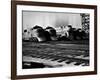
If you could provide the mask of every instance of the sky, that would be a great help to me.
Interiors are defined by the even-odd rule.
[[[81,22],[81,17],[79,13],[66,13],[62,12],[64,13],[58,12],[45,12],[41,11],[43,12],[33,11],[24,11],[22,12],[23,18],[22,17],[23,25],[23,29],[26,29],[31,28],[36,25],[38,25],[44,28],[48,26],[55,27],[53,28],[58,28],[60,26],[64,26],[71,25],[75,28],[81,28],[82,27]]]

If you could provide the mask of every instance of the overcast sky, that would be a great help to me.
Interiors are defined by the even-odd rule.
[[[22,12],[23,16],[23,29],[30,28],[31,28],[36,25],[42,26],[44,28],[47,26],[57,27],[62,26],[68,26],[66,25],[70,24],[74,27],[77,28],[82,27],[81,22],[81,18],[80,14],[76,13],[60,13],[56,12],[58,13],[52,12],[40,12],[28,11],[24,11]]]

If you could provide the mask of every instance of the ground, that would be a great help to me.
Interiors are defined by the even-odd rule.
[[[22,48],[23,60],[23,68],[39,68],[39,67],[37,67],[41,65],[36,66],[34,66],[38,64],[36,63],[42,64],[42,63],[46,65],[45,67],[51,67],[66,66],[88,66],[89,64],[89,41],[87,40],[80,40],[76,41],[51,41],[39,43],[35,42],[23,42]],[[34,63],[35,63],[37,64],[33,64]],[[40,67],[40,69],[41,68],[43,67]],[[33,65],[33,67],[31,66]]]

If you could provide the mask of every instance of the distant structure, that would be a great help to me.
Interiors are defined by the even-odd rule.
[[[85,30],[83,31],[89,32],[90,22],[90,15],[85,13],[86,14],[81,13],[83,14],[79,14],[81,15],[82,23],[82,30]]]

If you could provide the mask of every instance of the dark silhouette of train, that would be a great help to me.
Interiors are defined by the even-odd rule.
[[[24,30],[23,35],[23,41],[29,41],[38,42],[53,41],[58,41],[65,40],[63,41],[72,40],[79,40],[88,39],[87,34],[85,31],[79,28],[78,29],[74,28],[73,29],[71,25],[68,25],[67,28],[69,28],[65,31],[64,35],[60,34],[58,34],[55,28],[49,26],[45,28],[45,29],[40,26],[37,25],[35,26],[28,31],[27,29]]]

